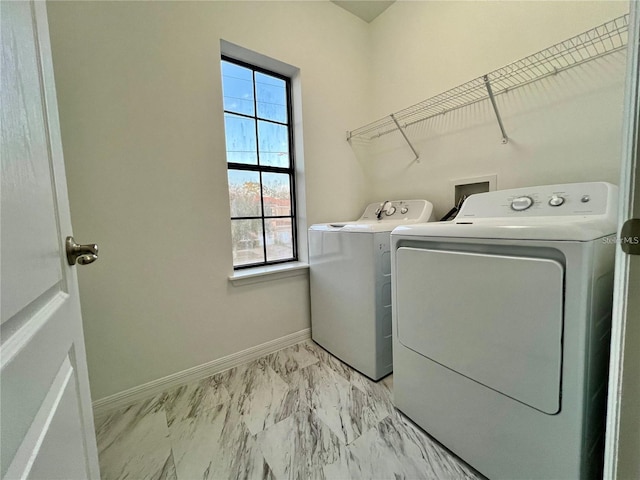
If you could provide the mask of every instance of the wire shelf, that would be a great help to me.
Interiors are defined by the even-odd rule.
[[[436,116],[489,99],[494,103],[494,108],[503,133],[503,143],[507,140],[493,97],[586,62],[625,48],[627,43],[629,14],[627,14],[605,23],[588,31],[477,78],[395,113],[347,133],[347,140],[357,138],[371,140]]]

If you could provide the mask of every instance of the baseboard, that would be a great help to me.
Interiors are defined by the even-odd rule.
[[[167,389],[198,380],[254,360],[266,355],[311,338],[310,329],[306,328],[302,330],[256,346],[170,375],[94,401],[92,405],[95,419],[101,418],[113,410],[127,406],[160,393]]]

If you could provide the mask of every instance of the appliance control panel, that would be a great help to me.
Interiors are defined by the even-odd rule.
[[[388,221],[409,220],[419,222],[427,222],[431,216],[433,209],[432,204],[425,200],[388,200],[369,204],[366,208],[362,216],[358,221]]]
[[[584,183],[564,184],[522,188],[489,192],[472,195],[465,201],[457,218],[533,217],[542,216],[546,217],[563,216],[605,215],[617,199],[617,186],[603,182]]]

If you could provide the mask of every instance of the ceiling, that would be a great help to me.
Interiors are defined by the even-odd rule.
[[[330,0],[335,4],[341,7],[360,18],[366,22],[369,23],[387,9],[392,4],[397,0],[389,0],[391,1],[380,0]]]

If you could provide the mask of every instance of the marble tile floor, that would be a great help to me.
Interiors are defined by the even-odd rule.
[[[394,408],[392,402],[392,376],[374,382],[350,368],[309,340],[200,381],[174,388],[147,400],[113,412],[96,423],[100,466],[103,480],[174,479],[319,479],[478,479],[482,477],[438,444]]]

